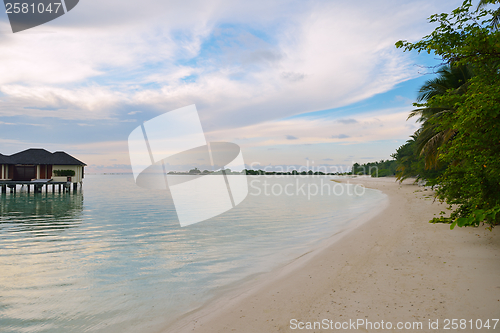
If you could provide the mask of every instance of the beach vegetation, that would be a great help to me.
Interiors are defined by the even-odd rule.
[[[492,227],[500,222],[500,138],[500,33],[498,24],[500,8],[488,9],[487,4],[499,4],[499,0],[483,0],[476,9],[469,0],[465,0],[461,6],[450,13],[435,14],[429,18],[429,22],[438,25],[434,31],[417,42],[399,41],[395,45],[405,51],[427,52],[441,59],[437,78],[427,81],[419,92],[415,110],[410,113],[410,117],[418,116],[420,127],[406,144],[398,149],[395,155],[398,166],[400,180],[416,174],[426,179],[422,170],[432,170],[436,173],[430,177],[437,186],[436,197],[454,207],[451,217],[434,218],[431,222],[444,222],[451,223],[451,227],[476,226],[485,223]]]

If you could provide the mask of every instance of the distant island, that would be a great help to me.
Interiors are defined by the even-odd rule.
[[[267,171],[259,169],[245,169],[241,171],[233,171],[230,169],[223,169],[215,171],[204,170],[202,171],[197,168],[195,168],[188,171],[170,171],[166,174],[173,175],[219,175],[223,174],[230,175],[322,175],[320,176],[329,175],[353,175],[353,171],[347,172],[341,172],[329,173],[318,171],[300,171],[296,170],[288,171]],[[360,169],[363,165],[356,164]],[[386,161],[393,163],[395,166],[395,161]],[[373,170],[370,168],[366,168],[366,170]],[[364,174],[360,171],[359,175]],[[373,162],[378,165],[378,162]],[[374,173],[374,175],[378,173]],[[381,163],[384,161],[379,162]]]

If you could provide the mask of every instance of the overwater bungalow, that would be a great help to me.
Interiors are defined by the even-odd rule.
[[[60,151],[52,153],[44,149],[32,148],[12,155],[6,155],[0,154],[0,184],[2,187],[2,192],[5,192],[5,185],[15,190],[15,185],[28,185],[28,192],[31,184],[35,187],[35,191],[40,190],[43,185],[48,185],[52,184],[54,190],[54,186],[63,184],[67,187],[72,184],[75,191],[78,184],[81,184],[84,177],[84,168],[86,164],[79,160],[64,152]]]

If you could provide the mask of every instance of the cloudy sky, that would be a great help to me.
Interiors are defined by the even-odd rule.
[[[450,11],[460,5],[461,1],[400,0],[316,1],[226,1],[82,0],[73,10],[51,22],[13,35],[5,11],[0,14],[0,153],[9,154],[32,147],[40,147],[51,151],[64,150],[87,163],[89,172],[130,172],[127,139],[130,132],[142,123],[162,113],[195,103],[208,141],[229,141],[240,145],[247,163],[266,165],[347,165],[389,158],[417,127],[406,119],[419,86],[430,77],[428,66],[439,64],[433,56],[404,53],[393,45],[400,39],[417,40],[434,29],[426,20],[431,14]]]

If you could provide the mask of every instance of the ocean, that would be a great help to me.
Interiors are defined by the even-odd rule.
[[[0,195],[0,332],[157,332],[181,315],[199,307],[228,288],[256,274],[267,272],[290,261],[313,248],[331,236],[351,226],[361,216],[380,206],[387,198],[379,191],[333,182],[329,176],[249,176],[249,196],[235,208],[209,220],[181,228],[178,221],[174,205],[168,191],[143,189],[135,185],[132,175],[86,175],[82,190],[77,193],[28,193],[21,191]]]

